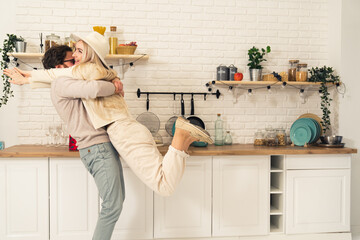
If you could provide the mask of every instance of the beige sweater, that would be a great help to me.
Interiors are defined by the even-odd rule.
[[[113,95],[115,91],[115,87],[113,83],[104,81],[82,81],[66,77],[60,77],[51,83],[51,97],[53,104],[59,115],[66,124],[67,125],[67,129],[71,136],[76,139],[79,149],[91,146],[97,144],[110,141],[107,133],[104,128],[95,129],[83,104],[81,99],[91,99]]]
[[[94,127],[97,129],[107,125],[117,120],[125,119],[131,117],[131,115],[129,111],[126,103],[123,97],[117,94],[111,96],[105,97],[99,97],[95,99],[82,99],[82,100]],[[32,71],[32,76],[29,80],[32,88],[39,88],[50,87],[52,81],[59,77],[63,77],[74,78],[72,72],[73,67],[69,68],[63,68],[44,70],[38,70]],[[88,67],[90,72],[92,68]],[[95,79],[86,79],[89,81]],[[93,75],[96,76],[96,73]]]

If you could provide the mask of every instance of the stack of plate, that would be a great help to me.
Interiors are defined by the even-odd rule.
[[[300,118],[295,121],[292,125],[290,129],[290,138],[294,145],[299,146],[303,146],[307,144],[315,143],[319,138],[320,137],[322,128],[320,122],[319,122],[313,118],[300,116]]]

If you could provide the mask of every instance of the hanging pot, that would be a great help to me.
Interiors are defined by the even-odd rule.
[[[191,114],[190,114],[191,116],[187,118],[190,122],[191,123],[198,126],[203,127],[201,128],[205,129],[205,125],[204,123],[199,117],[193,116],[194,114],[194,104],[193,93],[191,96]]]
[[[140,114],[136,119],[139,122],[148,128],[150,132],[154,135],[155,134],[159,131],[160,127],[160,122],[159,118],[154,114],[155,113],[149,112],[149,94],[147,94],[146,107],[146,112]]]

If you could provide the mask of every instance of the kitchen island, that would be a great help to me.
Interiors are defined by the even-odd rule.
[[[236,144],[228,146],[218,146],[210,145],[204,148],[190,147],[189,151],[190,155],[183,178],[174,195],[166,198],[156,195],[138,179],[128,167],[123,163],[126,188],[126,198],[121,216],[115,228],[113,239],[181,239],[185,238],[198,239],[273,239],[340,239],[351,240],[350,225],[350,188],[351,154],[357,153],[356,149],[349,148],[295,147],[290,146],[280,147],[255,146],[251,144]],[[67,146],[49,147],[38,145],[18,145],[0,151],[0,212],[5,214],[0,214],[0,239],[8,240],[12,239],[57,239],[66,240],[91,239],[101,204],[93,179],[79,160],[79,153],[70,151]],[[163,155],[169,146],[163,146],[158,148]]]

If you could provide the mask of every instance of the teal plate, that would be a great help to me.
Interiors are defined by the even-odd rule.
[[[293,143],[297,146],[303,146],[307,143],[309,143],[312,136],[311,135],[311,131],[309,127],[306,124],[300,125],[293,127],[292,128],[290,132],[290,138]]]
[[[293,125],[294,125],[295,128],[299,126],[302,126],[303,124],[307,125],[310,129],[311,133],[311,138],[309,142],[310,143],[316,142],[314,141],[317,140],[317,128],[316,124],[315,124],[313,119],[309,118],[303,118],[295,121]]]

